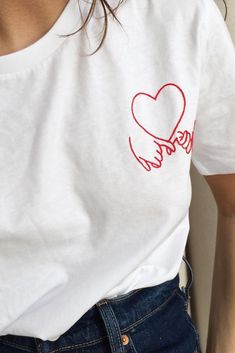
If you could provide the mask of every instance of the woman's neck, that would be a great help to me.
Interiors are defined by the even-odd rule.
[[[56,21],[62,12],[68,1],[68,0],[26,0],[22,1],[16,0],[1,0],[0,13],[0,55],[5,55],[22,49],[30,45],[39,39],[48,32],[48,31]]]

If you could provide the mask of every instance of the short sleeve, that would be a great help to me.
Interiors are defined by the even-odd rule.
[[[205,18],[201,30],[201,69],[199,95],[193,139],[192,157],[192,161],[199,173],[203,175],[224,174],[235,173],[235,48],[229,31],[221,13],[218,7],[213,0],[206,0],[204,10]]]

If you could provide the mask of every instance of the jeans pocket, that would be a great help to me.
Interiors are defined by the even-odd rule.
[[[185,352],[190,353],[201,353],[197,332],[192,325],[186,315],[186,311],[184,305],[185,300],[181,293],[179,296],[177,288],[173,292],[171,297],[161,308],[161,310],[154,310],[131,325],[124,333],[128,335],[131,339],[131,349],[125,353],[147,353],[145,352],[153,353],[157,352],[162,353],[164,352],[171,353]],[[126,347],[128,350],[128,345]]]

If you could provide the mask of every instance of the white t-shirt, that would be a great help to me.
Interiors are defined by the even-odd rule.
[[[85,56],[96,48],[100,39],[97,34],[102,28],[103,21],[93,17],[86,33],[81,31],[70,37],[60,37],[56,34],[68,34],[78,29],[81,23],[77,0],[70,0],[53,26],[42,38],[26,48],[0,57],[0,314],[0,333],[32,336],[53,341],[66,331],[92,306],[101,299],[114,297],[137,288],[156,285],[173,278],[179,270],[189,231],[189,219],[188,214],[191,198],[190,164],[192,160],[199,173],[205,175],[235,173],[235,49],[222,16],[213,0],[128,0],[118,9],[117,16],[123,28],[110,16],[107,36],[101,49],[92,56]],[[83,14],[89,9],[89,3],[81,0],[81,10]],[[102,14],[101,8],[97,7],[97,13]]]

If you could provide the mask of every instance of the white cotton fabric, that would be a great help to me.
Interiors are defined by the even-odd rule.
[[[69,34],[78,29],[83,15],[89,10],[89,3],[81,0],[80,12],[77,0],[70,0],[53,26],[43,37],[31,45],[20,50],[0,57],[0,314],[0,335],[12,334],[30,336],[53,341],[70,328],[91,306],[104,297],[111,298],[138,288],[156,285],[173,278],[179,270],[189,231],[188,213],[191,197],[190,160],[202,175],[235,173],[235,50],[222,16],[213,0],[128,0],[118,9],[117,16],[123,28],[110,17],[107,36],[101,49],[92,56],[88,56],[98,45],[103,22],[95,17],[89,22],[87,32],[79,32],[69,37],[59,37],[58,34]],[[103,11],[97,6],[97,15]],[[112,6],[119,2],[109,1]]]

